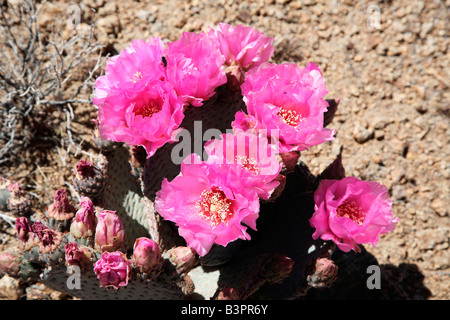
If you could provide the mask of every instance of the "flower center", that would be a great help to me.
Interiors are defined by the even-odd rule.
[[[213,187],[209,190],[204,190],[201,194],[200,199],[196,202],[196,206],[200,214],[214,226],[216,226],[224,222],[226,222],[231,218],[233,214],[232,205],[232,201],[226,197],[223,191],[219,190],[217,187]]]
[[[259,171],[259,167],[257,166],[257,162],[255,159],[247,157],[248,156],[236,156],[235,160],[239,162],[242,166],[244,168],[253,172],[254,172],[255,175],[257,175]]]
[[[302,120],[302,116],[295,111],[293,110],[287,110],[280,107],[280,110],[277,115],[281,116],[284,123],[285,123],[291,126],[296,127]]]
[[[138,71],[130,77],[130,81],[134,83],[135,83],[141,79],[143,78],[143,77],[140,71]]]
[[[360,225],[362,225],[364,221],[365,217],[365,214],[361,209],[356,203],[355,201],[344,201],[337,209],[337,215],[340,217],[345,217],[349,218]]]
[[[137,115],[141,115],[143,117],[151,117],[154,115],[153,114],[157,113],[162,110],[161,109],[160,105],[155,101],[153,101],[148,104],[146,104],[135,110],[135,114]]]

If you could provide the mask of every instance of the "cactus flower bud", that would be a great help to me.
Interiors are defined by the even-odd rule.
[[[17,275],[20,271],[20,266],[21,260],[18,254],[14,252],[0,252],[0,271],[4,272],[11,275]]]
[[[104,210],[98,214],[98,221],[95,232],[95,243],[98,248],[102,251],[113,251],[121,249],[123,245],[124,241],[124,234],[123,225],[119,217],[114,211]]]
[[[117,251],[113,252],[104,252],[101,257],[94,265],[94,270],[100,282],[100,287],[114,287],[116,290],[128,284],[128,281],[131,276],[131,261],[129,261],[124,253]]]
[[[83,159],[82,158],[76,166],[77,177],[80,178],[90,177],[94,176],[94,171],[95,169],[93,164],[91,161],[87,161]]]
[[[196,264],[198,262],[196,252],[192,248],[188,247],[179,246],[169,250],[169,258],[172,263],[176,266],[177,270],[181,273],[188,273]]]
[[[91,199],[95,201],[101,193],[105,184],[105,176],[102,169],[100,165],[93,164],[93,162],[81,159],[77,165],[75,174],[72,180],[73,184],[75,188],[81,195],[90,197]]]
[[[80,204],[80,209],[76,212],[75,217],[72,222],[70,229],[71,234],[76,238],[87,237],[93,236],[95,231],[96,219],[93,202],[87,197],[82,197]]]
[[[337,278],[337,274],[338,268],[331,259],[324,258],[318,258],[315,264],[315,271],[313,275],[308,275],[307,280],[310,286],[316,288],[320,288],[329,287]]]
[[[15,222],[15,226],[18,238],[25,243],[26,242],[27,242],[30,237],[30,233],[32,232],[31,224],[30,226],[28,219],[25,217],[18,217]]]
[[[69,202],[67,195],[67,191],[63,189],[60,189],[55,192],[54,201],[49,207],[47,211],[49,217],[59,221],[71,219],[75,215],[76,210]]]
[[[240,300],[240,296],[239,295],[238,290],[237,290],[233,288],[223,288],[223,289],[217,292],[214,297],[215,300]]]
[[[91,255],[89,249],[86,247],[78,247],[78,245],[74,242],[69,242],[65,247],[65,256],[66,264],[70,266],[71,265],[75,265],[80,267],[84,267],[90,264],[90,259]]]
[[[10,196],[7,201],[7,206],[9,210],[18,215],[25,215],[31,213],[32,205],[32,200],[29,194],[21,189],[18,183],[12,183],[7,186],[7,190],[10,192]]]
[[[133,249],[133,261],[136,267],[140,272],[145,273],[149,273],[154,270],[160,265],[161,261],[161,254],[160,249],[157,243],[151,239],[144,237],[136,239]]]

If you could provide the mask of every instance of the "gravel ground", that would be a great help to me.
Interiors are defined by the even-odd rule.
[[[450,298],[449,202],[450,155],[449,148],[449,77],[448,28],[450,1],[322,1],[308,0],[298,1],[276,0],[234,1],[180,1],[176,0],[156,1],[86,1],[77,3],[82,18],[78,30],[86,29],[91,21],[96,21],[96,38],[106,45],[105,53],[116,54],[134,39],[159,36],[165,41],[175,41],[183,31],[201,31],[220,22],[250,25],[274,38],[275,52],[271,62],[295,62],[304,67],[311,60],[321,67],[329,89],[328,98],[341,98],[338,111],[330,127],[337,129],[336,139],[302,153],[302,158],[314,174],[320,173],[341,151],[347,175],[380,182],[388,187],[392,198],[394,215],[401,219],[394,231],[381,237],[376,248],[365,247],[383,267],[382,271],[393,278],[393,286],[409,281],[414,283],[402,294],[391,293],[388,298],[441,300]],[[45,150],[47,161],[38,167],[25,161],[14,167],[1,168],[5,176],[19,181],[48,202],[49,189],[58,189],[71,175],[69,167],[78,161],[82,154],[67,154],[65,160],[61,155],[61,148]],[[66,297],[36,285],[25,289],[6,276],[0,279],[0,292],[7,292],[5,287],[13,288],[8,298],[39,298],[61,299]],[[41,28],[48,33],[51,20],[67,18],[68,2],[54,1],[45,5],[39,19]],[[96,110],[91,106],[78,105],[72,127],[88,141],[92,128],[88,121],[96,116]],[[13,230],[5,222],[1,231],[0,251],[15,244]],[[91,152],[86,144],[85,152]]]

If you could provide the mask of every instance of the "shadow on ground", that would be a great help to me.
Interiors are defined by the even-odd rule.
[[[368,283],[373,284],[371,276],[376,274],[367,270],[370,265],[378,265],[376,258],[362,247],[362,251],[358,254],[351,252],[347,253],[337,250],[332,257],[338,267],[338,278],[330,288],[324,289],[310,289],[305,297],[300,298],[303,300],[319,300],[323,299],[340,300],[426,300],[431,296],[431,292],[424,284],[424,276],[419,269],[417,265],[403,263],[397,266],[390,264],[379,265],[380,284],[380,288],[368,289]]]

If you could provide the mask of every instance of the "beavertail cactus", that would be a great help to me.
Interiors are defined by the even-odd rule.
[[[354,177],[345,177],[341,154],[318,176],[313,175],[300,156],[311,147],[334,139],[335,130],[327,128],[337,110],[339,99],[323,99],[328,92],[320,67],[310,62],[304,69],[293,63],[275,64],[268,62],[274,51],[273,39],[250,27],[222,24],[215,29],[200,33],[184,33],[179,40],[164,44],[161,39],[135,40],[119,54],[108,61],[104,75],[97,79],[93,102],[98,108],[98,126],[92,136],[100,152],[96,159],[80,160],[74,170],[73,183],[78,201],[64,189],[58,189],[44,215],[26,216],[28,205],[20,186],[1,181],[0,195],[10,201],[9,209],[17,217],[15,227],[21,243],[20,254],[8,252],[0,254],[0,270],[23,279],[35,281],[38,277],[50,287],[83,299],[295,299],[305,295],[309,288],[324,288],[332,285],[337,276],[337,268],[330,257],[336,249],[357,251],[361,243],[377,243],[379,234],[393,230],[398,219],[392,217],[391,204],[384,187],[375,182],[364,182]]]

